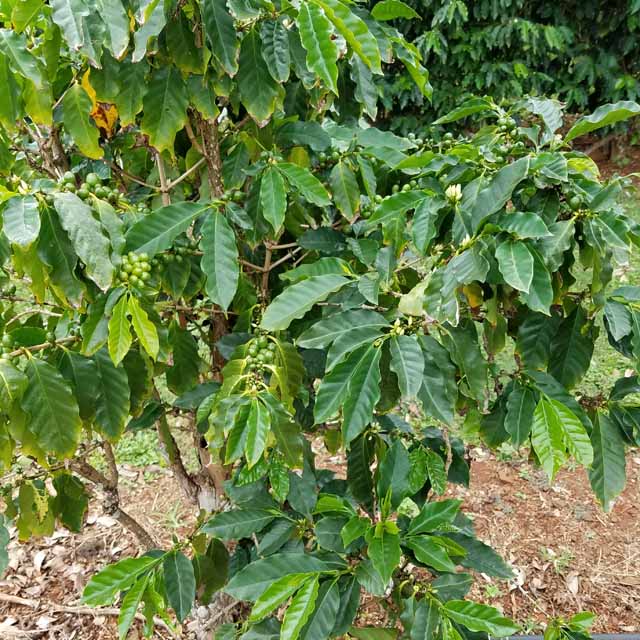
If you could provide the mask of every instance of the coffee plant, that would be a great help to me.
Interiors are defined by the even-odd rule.
[[[399,130],[415,130],[425,126],[424,114],[444,115],[469,94],[488,94],[497,100],[518,98],[528,94],[553,96],[563,101],[572,112],[583,112],[605,102],[621,100],[637,100],[639,95],[638,34],[640,27],[640,3],[635,0],[615,0],[605,5],[597,0],[566,2],[514,0],[407,0],[408,7],[391,15],[390,9],[375,9],[375,2],[368,3],[374,12],[398,18],[414,17],[414,20],[397,20],[398,27],[421,54],[430,73],[435,95],[429,104],[415,89],[409,75],[398,67],[381,81],[386,118]]]
[[[601,180],[595,163],[570,147],[572,139],[639,113],[636,102],[607,103],[560,135],[564,117],[558,102],[531,97],[506,111],[489,98],[472,98],[438,121],[432,137],[400,136],[371,126],[378,99],[374,81],[392,61],[402,64],[425,95],[431,91],[417,52],[388,21],[408,13],[399,0],[382,0],[370,15],[362,5],[339,0],[212,0],[111,2],[4,0],[0,4],[0,72],[6,92],[0,104],[1,256],[0,464],[3,469],[0,562],[6,566],[7,523],[13,522],[21,540],[51,534],[58,524],[79,531],[96,486],[105,510],[136,536],[144,553],[109,565],[89,580],[83,595],[86,605],[120,604],[119,634],[124,639],[140,608],[149,635],[157,618],[173,629],[202,604],[243,601],[215,632],[218,639],[439,638],[446,640],[512,635],[519,627],[494,608],[465,599],[476,571],[507,580],[513,572],[494,550],[479,540],[459,501],[444,497],[449,482],[468,484],[469,467],[460,433],[479,433],[491,448],[508,441],[528,449],[550,478],[570,459],[587,468],[596,497],[608,509],[625,484],[625,448],[640,444],[638,377],[623,377],[593,398],[574,391],[588,369],[599,331],[632,367],[640,360],[640,287],[609,287],[614,268],[627,262],[640,230],[622,207],[623,179]],[[120,503],[113,445],[128,431],[153,430],[195,518],[189,534],[161,545]],[[548,638],[585,638],[593,615],[582,613],[549,623]],[[388,611],[388,629],[359,627],[358,612],[364,597],[377,599]],[[464,117],[485,123],[471,136],[440,135],[441,128]],[[345,455],[340,473],[315,454],[322,443],[327,452]],[[187,446],[197,452],[198,468],[193,471],[182,459]],[[187,430],[190,445],[175,442],[178,422]]]

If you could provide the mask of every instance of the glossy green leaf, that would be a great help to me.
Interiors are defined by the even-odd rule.
[[[263,529],[276,517],[271,512],[259,509],[238,509],[220,513],[214,516],[202,527],[202,531],[210,535],[226,540],[230,540],[248,537],[255,533],[259,533]]]
[[[295,164],[284,162],[280,162],[275,166],[285,177],[290,185],[295,189],[309,202],[318,206],[323,207],[329,206],[331,202],[330,196],[320,181],[308,170]]]
[[[433,124],[437,125],[450,123],[472,115],[493,109],[493,103],[489,98],[483,97],[474,97],[464,102],[447,114],[436,120]]]
[[[454,520],[458,513],[461,503],[459,500],[449,499],[445,500],[426,503],[417,516],[412,521],[407,532],[410,536],[422,533],[430,533],[438,530],[442,528],[446,529]]]
[[[424,375],[422,385],[418,393],[420,399],[426,412],[435,418],[447,424],[453,420],[454,408],[458,393],[456,382],[456,369],[450,358],[446,349],[431,336],[420,336],[424,359]]]
[[[24,31],[40,14],[44,5],[44,0],[20,0],[14,4],[11,13],[11,20],[17,32],[20,33]]]
[[[352,372],[348,384],[348,391],[344,401],[342,431],[344,444],[347,445],[359,435],[372,420],[375,406],[380,398],[380,383],[381,379],[380,364],[382,349],[371,344],[366,349],[356,367]]]
[[[164,66],[153,71],[148,82],[148,88],[143,100],[143,117],[141,123],[141,130],[149,137],[149,144],[159,152],[168,151],[173,154],[174,139],[176,135],[184,126],[187,119],[188,94],[186,86],[178,69],[172,66]]]
[[[401,18],[410,19],[420,17],[418,13],[411,7],[400,0],[381,0],[374,5],[371,13],[374,19],[383,21]]]
[[[566,143],[578,137],[606,126],[608,126],[640,114],[640,105],[635,102],[629,101],[622,101],[615,103],[605,104],[596,109],[593,113],[578,120],[570,129],[564,138]]]
[[[119,640],[126,640],[130,628],[133,623],[149,579],[149,573],[136,581],[127,592],[122,601],[120,608],[120,612],[118,616],[118,628]]]
[[[226,310],[232,301],[237,289],[239,277],[238,251],[236,245],[235,234],[225,217],[219,213],[211,212],[206,218],[202,228],[202,234],[201,247],[203,252],[202,269],[207,277],[206,286],[207,294],[213,302],[219,305]]]
[[[80,85],[74,84],[67,90],[62,101],[65,128],[70,134],[81,153],[90,158],[96,159],[103,157],[103,151],[99,143],[99,131],[89,116],[92,109],[91,99]]]
[[[138,558],[127,558],[106,567],[91,577],[83,592],[82,599],[84,603],[91,606],[108,605],[112,604],[118,592],[122,591],[130,587],[138,578],[142,574],[148,571],[158,564],[159,560],[150,556],[142,556]]]
[[[193,566],[190,560],[181,551],[175,551],[166,555],[163,562],[164,579],[164,583],[169,604],[174,610],[179,623],[183,621],[192,609],[196,593],[196,585]]]
[[[113,363],[107,350],[103,348],[94,355],[94,359],[96,371],[96,382],[98,391],[96,401],[96,412],[95,421],[98,428],[109,440],[114,441],[122,434],[127,419],[129,415],[130,403],[130,391],[127,373],[123,366],[116,367]]]
[[[403,541],[403,545],[411,549],[414,553],[418,561],[439,571],[453,573],[456,571],[456,567],[443,547],[434,542],[432,538],[428,536],[409,537]]]
[[[593,322],[587,318],[586,312],[582,306],[578,306],[560,324],[558,331],[552,340],[548,370],[565,388],[572,388],[580,381],[588,369],[593,355],[596,335],[593,329]]]
[[[21,400],[21,407],[30,416],[29,429],[34,435],[38,443],[44,450],[53,452],[61,456],[69,456],[74,452],[80,437],[81,424],[77,402],[62,376],[50,363],[32,357],[28,362],[25,371],[29,383]]]
[[[9,242],[13,243],[25,248],[29,247],[38,237],[40,230],[40,217],[37,200],[33,196],[28,195],[24,196],[16,196],[8,200],[2,211],[2,229]]]
[[[239,43],[236,32],[233,19],[228,11],[226,0],[204,0],[201,4],[204,25],[207,38],[214,56],[228,74],[234,76],[238,69],[238,61]]]
[[[280,230],[284,222],[287,205],[287,200],[284,180],[278,170],[274,167],[270,166],[263,172],[260,182],[260,193],[261,209],[263,217],[268,221],[276,233]]]
[[[335,203],[340,212],[350,221],[354,218],[359,208],[360,201],[359,188],[356,176],[348,162],[341,160],[335,164],[331,171],[329,180]]]
[[[536,213],[524,212],[513,212],[502,215],[497,222],[501,229],[505,230],[521,239],[548,237],[552,235],[548,227],[542,217]]]
[[[335,569],[336,565],[330,565],[322,560],[308,553],[293,552],[275,554],[263,559],[252,562],[234,575],[224,589],[225,592],[237,599],[254,601],[276,580],[286,575],[318,573]]]
[[[110,242],[104,234],[100,223],[94,218],[90,207],[74,194],[61,192],[54,195],[54,203],[62,227],[67,233],[77,255],[84,262],[87,275],[103,290],[107,290],[112,283],[114,272],[114,267],[110,258]]]
[[[426,449],[426,464],[429,480],[436,495],[442,495],[445,493],[447,485],[447,472],[444,460],[434,451],[430,449]]]
[[[149,68],[146,61],[142,61],[135,64],[125,62],[121,63],[120,72],[118,76],[119,89],[114,99],[118,112],[119,117],[122,125],[127,126],[133,124],[137,114],[143,109],[143,101],[148,89],[148,86],[145,79]]]
[[[381,330],[390,325],[382,315],[370,310],[353,310],[335,314],[317,322],[299,336],[296,341],[297,345],[304,348],[323,348],[354,330],[354,328],[368,328]]]
[[[128,299],[127,308],[131,318],[131,324],[140,343],[146,352],[151,358],[156,359],[159,351],[159,342],[158,331],[155,325],[149,318],[148,314],[143,308],[135,295],[130,295]]]
[[[315,4],[321,7],[327,17],[333,24],[336,29],[344,38],[355,53],[376,73],[381,74],[381,59],[379,47],[376,39],[364,21],[352,11],[348,5],[339,0],[313,0]]]
[[[286,329],[293,320],[303,317],[316,303],[323,301],[332,293],[340,289],[348,283],[349,279],[339,275],[329,274],[309,278],[303,281],[288,287],[279,295],[275,298],[267,308],[262,318],[261,327],[269,331]]]
[[[528,175],[530,158],[525,157],[505,166],[494,175],[488,185],[479,191],[477,198],[470,202],[468,213],[470,220],[470,232],[475,233],[479,228],[484,220],[504,207],[519,183]],[[465,200],[462,201],[461,210],[465,209]]]
[[[340,591],[337,581],[333,580],[327,580],[321,584],[317,596],[314,610],[308,620],[300,635],[303,640],[323,640],[331,635],[337,620],[340,603]]]
[[[404,335],[395,336],[390,340],[391,364],[391,369],[396,373],[401,391],[404,396],[409,397],[416,396],[422,385],[424,368],[425,363],[423,353],[417,339]]]
[[[51,4],[53,21],[60,29],[64,38],[71,49],[77,51],[81,50],[85,42],[84,28],[83,23],[85,18],[89,15],[90,11],[89,7],[81,0],[52,0]]]
[[[503,637],[511,635],[519,631],[520,627],[508,618],[503,617],[497,609],[486,605],[479,604],[464,600],[453,600],[443,604],[443,612],[448,618],[472,631],[479,632],[485,632],[497,637]]]
[[[507,400],[507,411],[504,423],[504,427],[511,437],[513,444],[518,447],[525,443],[528,439],[532,425],[534,412],[537,404],[535,393],[529,388],[516,383]]]
[[[534,262],[533,271],[533,276],[528,293],[523,292],[521,296],[529,308],[534,311],[539,311],[549,316],[549,308],[553,301],[553,291],[550,274],[540,254],[529,246],[529,250],[533,257]]]
[[[176,237],[188,229],[189,225],[198,217],[208,209],[208,205],[189,202],[183,202],[165,206],[155,210],[133,224],[126,234],[126,250],[140,253],[145,252],[151,257],[171,247]]]
[[[23,372],[18,369],[11,364],[3,361],[0,365],[0,407],[7,413],[15,401],[19,400],[22,396],[29,383],[28,379]]]
[[[386,585],[391,579],[392,574],[399,564],[401,556],[400,539],[397,533],[390,533],[381,522],[375,529],[375,533],[371,537],[368,542],[367,553],[373,565]]]
[[[302,629],[314,610],[319,588],[319,578],[316,576],[308,579],[300,588],[296,594],[292,599],[283,617],[281,632],[281,637],[293,640],[297,640]]]
[[[261,595],[256,601],[251,611],[249,618],[250,621],[258,621],[264,618],[270,614],[293,595],[308,578],[310,574],[304,573],[294,573],[296,574],[286,575],[279,579],[274,581]]]
[[[248,415],[246,428],[245,453],[249,467],[253,466],[262,458],[265,448],[270,425],[270,414],[267,409],[257,398],[253,398],[250,405],[250,410]]]
[[[546,397],[542,396],[539,401],[534,412],[531,434],[531,440],[532,446],[544,470],[551,480],[553,478],[566,459],[566,449],[560,417],[554,407]]]
[[[401,440],[394,440],[385,453],[379,465],[377,474],[378,478],[377,493],[379,496],[390,497],[392,508],[397,508],[404,498],[411,493],[409,481],[409,477],[411,470],[411,463],[409,453]]]
[[[506,282],[513,287],[521,291],[528,293],[530,289],[533,278],[534,266],[534,258],[524,243],[517,241],[512,241],[508,240],[499,244],[496,250],[496,256],[500,270]]]
[[[97,10],[102,19],[107,31],[108,37],[108,46],[114,58],[121,58],[124,54],[128,46],[130,37],[129,32],[129,21],[125,8],[120,0],[97,0],[96,5]]]
[[[330,90],[337,94],[337,85],[338,71],[336,63],[338,56],[338,50],[333,38],[331,24],[320,7],[310,3],[302,3],[298,12],[297,21],[302,45],[306,51],[306,66],[321,79]]]
[[[261,32],[261,37],[263,44],[263,56],[270,72],[274,80],[278,82],[285,82],[289,79],[291,62],[288,33],[282,21],[279,20],[263,21]]]
[[[281,87],[272,77],[262,54],[262,43],[258,31],[254,28],[246,34],[242,41],[239,58],[238,87],[241,100],[246,109],[259,126],[264,126],[273,113],[281,95]]]
[[[590,437],[593,450],[593,463],[589,473],[590,482],[595,494],[605,511],[609,511],[612,503],[624,488],[626,481],[625,448],[619,429],[611,418],[606,414],[598,412],[593,425],[593,429]]]

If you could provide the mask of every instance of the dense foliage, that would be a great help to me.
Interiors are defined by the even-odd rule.
[[[469,2],[462,0],[408,0],[414,13],[404,11],[404,17],[414,16],[419,19],[397,22],[406,38],[416,46],[429,70],[434,88],[433,102],[429,103],[414,89],[410,77],[400,70],[387,76],[382,90],[387,116],[395,127],[410,130],[426,126],[421,114],[443,115],[470,94],[487,94],[498,100],[519,98],[527,94],[553,96],[563,101],[572,112],[583,112],[605,102],[620,100],[636,100],[639,94],[639,65],[640,3],[635,0],[618,0],[604,4],[596,0],[573,2],[510,0],[480,0]]]
[[[0,362],[0,455],[5,513],[23,539],[51,533],[57,523],[80,530],[93,484],[102,486],[106,510],[137,535],[145,554],[106,567],[85,586],[84,602],[100,606],[120,599],[120,635],[124,639],[141,605],[150,634],[155,616],[182,622],[195,606],[225,594],[253,604],[246,618],[219,628],[218,638],[390,637],[459,639],[512,634],[518,627],[494,608],[466,600],[474,571],[509,579],[511,568],[479,539],[457,500],[441,498],[449,482],[469,483],[464,444],[450,429],[462,419],[492,447],[506,441],[528,447],[550,478],[571,458],[588,469],[595,493],[606,509],[625,485],[625,447],[640,443],[637,377],[623,378],[593,399],[572,393],[588,368],[603,318],[611,346],[636,365],[640,356],[640,288],[608,289],[614,265],[626,262],[640,232],[619,204],[621,180],[601,181],[595,163],[569,146],[574,138],[640,112],[633,101],[604,105],[559,137],[563,114],[554,100],[528,99],[508,113],[489,99],[473,98],[439,121],[439,125],[476,116],[488,123],[466,139],[448,134],[439,142],[380,131],[358,116],[376,112],[375,76],[396,58],[425,92],[430,91],[417,53],[387,21],[408,9],[396,0],[380,1],[372,12],[341,0],[272,3],[261,0],[142,3],[6,0],[0,3],[0,73],[9,97],[0,104],[0,170],[2,174],[2,358]],[[128,430],[155,429],[177,479],[199,516],[191,534],[162,548],[118,502],[118,470],[111,446]],[[364,592],[386,602],[395,627],[373,632],[352,627]],[[187,425],[200,462],[197,473],[186,469],[174,437],[176,416]],[[583,637],[593,617],[581,614],[549,625],[549,638]],[[327,450],[346,452],[345,475],[337,475],[318,462],[309,442],[321,437]],[[421,408],[426,418],[409,425],[396,410],[408,402]],[[105,455],[102,469],[90,463],[98,449]]]

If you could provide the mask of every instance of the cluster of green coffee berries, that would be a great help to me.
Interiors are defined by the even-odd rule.
[[[150,262],[153,268],[167,263],[175,262],[179,264],[183,262],[188,255],[192,254],[197,247],[197,241],[193,240],[188,246],[177,246],[171,251],[160,254]]]
[[[323,168],[335,164],[341,157],[341,153],[337,151],[333,151],[329,153],[321,152],[318,155],[318,167]]]
[[[268,339],[267,335],[262,334],[250,342],[247,351],[246,361],[250,369],[259,371],[263,369],[265,365],[269,365],[275,360],[276,350],[276,344]]]
[[[502,117],[502,116],[497,120],[497,124],[498,130],[502,133],[509,133],[513,132],[516,128],[517,124],[514,118],[508,116]]]
[[[422,137],[417,137],[413,132],[409,132],[407,136],[408,139],[415,144],[420,147],[424,145],[425,141]]]
[[[61,190],[76,193],[80,199],[86,200],[92,195],[104,200],[106,200],[113,204],[124,203],[128,202],[128,199],[116,189],[103,184],[102,178],[95,173],[89,173],[79,187],[76,186],[76,175],[70,171],[66,171],[58,183]]]
[[[242,203],[245,198],[245,191],[239,190],[234,190],[226,192],[218,198],[223,202],[229,202]]]
[[[138,254],[134,252],[130,252],[127,254],[123,255],[120,270],[117,276],[117,282],[135,287],[144,285],[151,277],[152,263],[146,253],[142,253]]]
[[[146,202],[142,201],[141,201],[137,203],[135,207],[135,211],[139,214],[143,215],[147,215],[151,213],[151,210],[149,206]]]
[[[405,192],[418,188],[418,182],[415,180],[411,180],[410,182],[403,184],[405,185],[394,184],[391,190],[393,195],[402,191]]]

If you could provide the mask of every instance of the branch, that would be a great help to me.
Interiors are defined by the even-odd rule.
[[[131,516],[120,507],[120,500],[117,485],[117,478],[109,478],[84,460],[77,459],[70,462],[70,468],[79,475],[102,487],[106,495],[105,503],[103,507],[105,513],[112,516],[126,529],[134,534],[143,548],[148,549],[156,548],[158,545],[151,535]],[[110,445],[104,451],[110,450],[111,464],[116,465]],[[107,454],[108,462],[110,459],[109,454]]]
[[[192,173],[198,169],[202,164],[206,162],[206,158],[204,157],[199,160],[191,167],[180,176],[171,182],[167,185],[167,189],[170,190],[172,189],[185,179]]]
[[[261,288],[262,299],[265,303],[268,299],[269,272],[271,269],[271,264],[272,252],[271,248],[267,247],[263,269],[263,273],[262,277]]]
[[[29,347],[22,347],[11,352],[5,357],[12,358],[28,353],[35,353],[54,346],[72,343],[81,339],[77,336],[69,336],[71,337],[62,338],[56,341],[43,343]]]
[[[162,201],[164,206],[171,205],[171,200],[169,191],[170,187],[166,176],[164,164],[161,155],[158,151],[154,150],[154,152],[160,183],[160,189],[162,196]]]
[[[146,182],[140,178],[134,175],[129,173],[120,167],[113,161],[109,161],[109,166],[120,175],[140,185],[153,190],[158,190],[157,186]]]
[[[185,468],[180,451],[171,431],[165,414],[163,414],[157,422],[157,432],[166,452],[170,466],[177,480],[188,499],[193,503],[197,505],[198,501],[199,486]]]
[[[188,118],[185,124],[185,129],[191,143],[194,149],[200,154],[205,155],[202,147],[198,141],[193,131],[190,120]]]
[[[207,120],[201,117],[199,119],[199,126],[202,139],[202,148],[207,163],[209,187],[212,195],[219,197],[224,194],[224,186],[222,180],[222,163],[220,154],[218,128],[218,124],[216,120]]]

